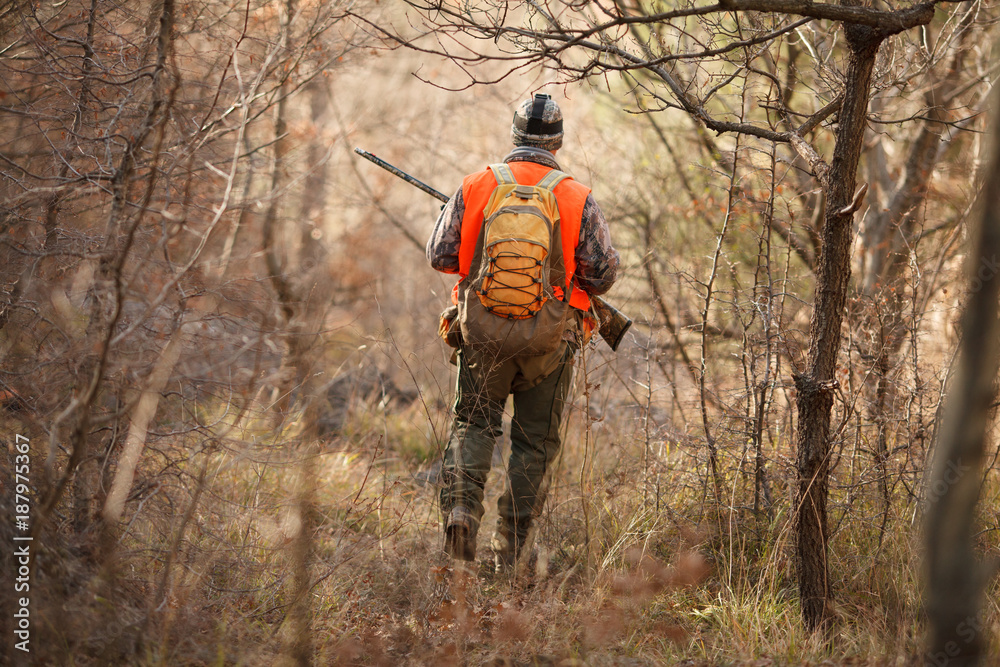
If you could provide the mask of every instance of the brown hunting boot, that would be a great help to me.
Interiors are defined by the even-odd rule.
[[[465,507],[460,505],[454,507],[449,514],[445,530],[445,552],[454,559],[469,561],[475,560],[476,546],[477,522],[471,511]]]

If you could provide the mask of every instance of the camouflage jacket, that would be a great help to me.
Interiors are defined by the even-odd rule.
[[[615,281],[620,261],[619,254],[612,245],[608,223],[592,194],[588,194],[584,207],[575,257],[576,264],[575,277],[580,287],[590,295],[599,295],[606,293]],[[457,273],[459,269],[460,230],[465,211],[462,188],[460,187],[444,208],[438,218],[426,247],[426,255],[433,269],[447,273]],[[505,157],[504,162],[531,161],[556,169],[560,168],[552,153],[538,148],[519,147]]]

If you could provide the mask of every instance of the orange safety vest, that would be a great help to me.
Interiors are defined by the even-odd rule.
[[[469,274],[483,220],[483,213],[497,182],[491,170],[487,169],[465,177],[463,181],[463,197],[465,209],[460,233],[459,268],[460,281],[465,279]],[[555,187],[554,191],[559,211],[564,263],[568,286],[574,275],[576,266],[575,260],[576,248],[579,239],[583,210],[591,189],[567,177]],[[536,185],[552,168],[526,160],[507,163],[519,184]],[[590,311],[590,299],[574,280],[570,301],[572,307],[585,311]],[[556,297],[562,299],[564,291],[560,286],[553,286]],[[457,303],[458,289],[457,283],[452,294],[453,302]]]

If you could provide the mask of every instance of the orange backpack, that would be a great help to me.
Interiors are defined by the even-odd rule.
[[[570,320],[569,287],[562,301],[556,297],[552,286],[566,286],[566,274],[561,242],[559,209],[553,190],[567,175],[557,170],[549,171],[537,185],[519,185],[506,163],[490,166],[497,183],[487,203],[468,278],[461,283],[459,294],[459,319],[465,343],[483,347],[502,357],[547,354],[557,349]]]

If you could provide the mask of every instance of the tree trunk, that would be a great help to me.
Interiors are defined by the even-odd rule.
[[[308,273],[325,262],[325,249],[322,241],[323,217],[326,200],[326,190],[329,172],[328,148],[318,135],[308,146],[306,159],[309,171],[306,175],[299,217],[299,223],[301,227],[299,264]],[[317,77],[307,85],[312,125],[317,133],[326,120],[331,95],[329,85],[325,78]]]
[[[927,664],[956,666],[979,665],[986,640],[978,616],[988,572],[976,557],[974,530],[976,505],[979,499],[986,445],[986,432],[992,417],[996,378],[1000,361],[998,317],[1000,234],[1000,117],[994,95],[992,130],[993,147],[980,202],[980,225],[973,232],[973,246],[968,256],[969,295],[962,321],[962,339],[955,376],[948,392],[947,406],[927,491],[927,607],[931,625],[931,640],[927,657]]]
[[[867,117],[872,72],[882,36],[868,27],[845,26],[850,55],[833,159],[825,183],[827,205],[817,272],[814,305],[810,328],[810,345],[806,373],[796,376],[798,424],[796,441],[798,477],[797,502],[797,565],[803,618],[807,627],[813,630],[826,626],[830,618],[829,605],[831,592],[827,562],[827,531],[826,510],[830,449],[829,434],[837,358],[840,348],[840,332],[851,269],[852,221],[856,207],[852,203]]]

